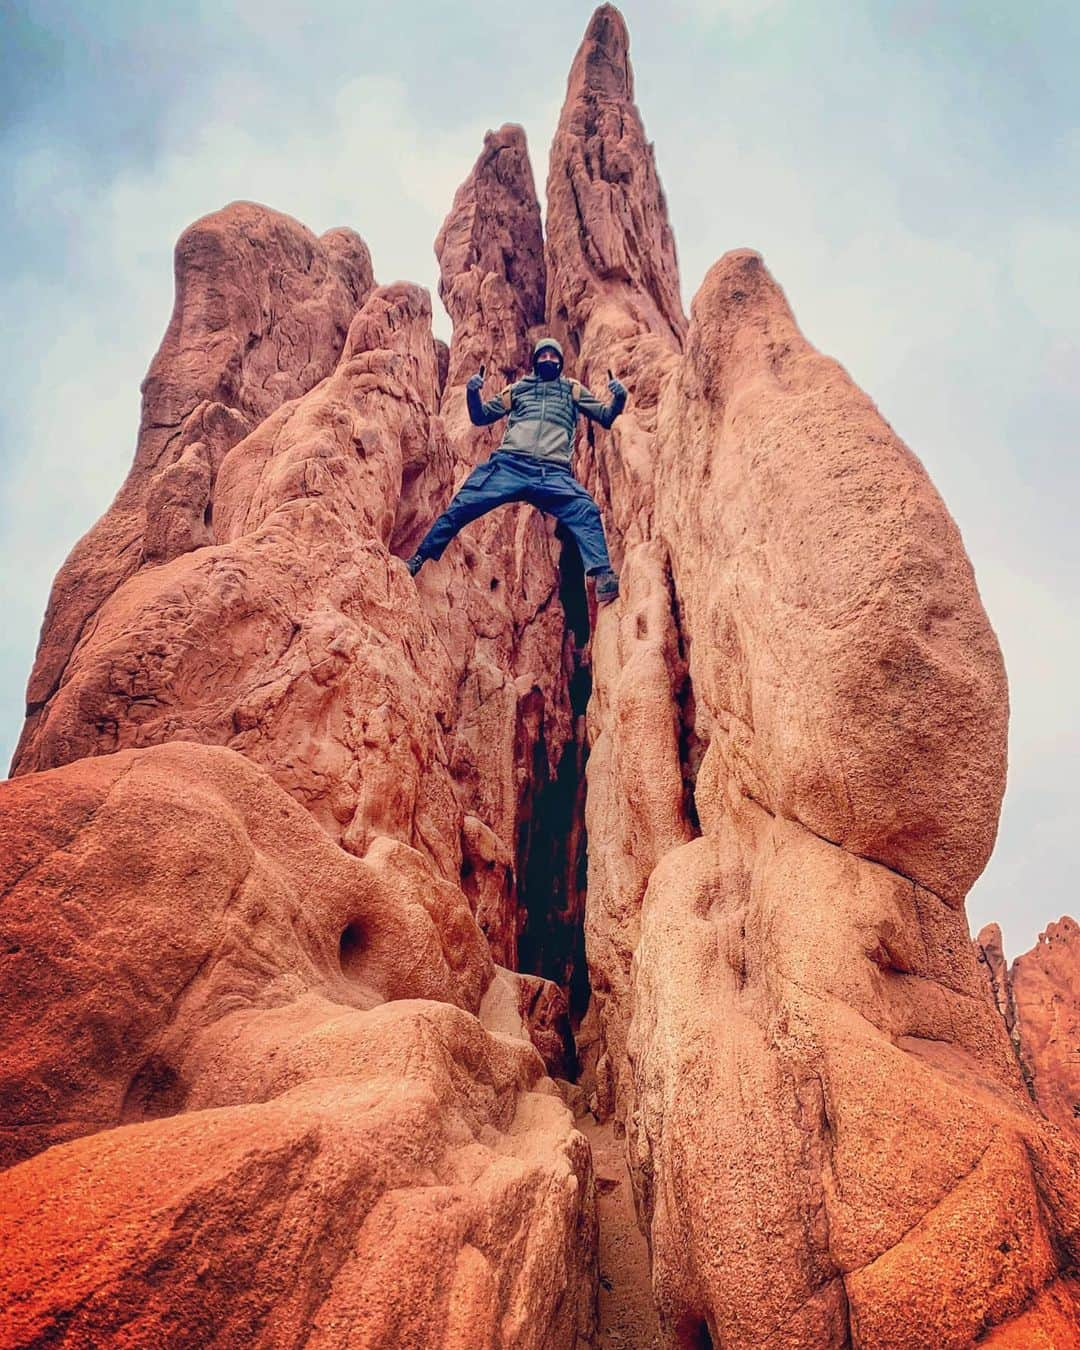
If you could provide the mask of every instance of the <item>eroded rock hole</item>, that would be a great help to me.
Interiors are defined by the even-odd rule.
[[[713,1350],[714,1343],[705,1320],[696,1315],[687,1315],[679,1320],[675,1328],[676,1342],[680,1350]]]
[[[162,1118],[177,1114],[183,1107],[186,1090],[175,1068],[159,1055],[152,1055],[142,1065],[132,1079],[125,1095],[120,1114],[121,1123],[126,1124]]]
[[[360,979],[364,945],[362,928],[357,921],[348,924],[342,932],[339,943],[339,960],[342,971],[348,978]]]

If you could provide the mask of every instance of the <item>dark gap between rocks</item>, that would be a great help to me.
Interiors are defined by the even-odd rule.
[[[597,1274],[598,1345],[613,1350],[656,1350],[661,1340],[652,1291],[648,1244],[638,1224],[623,1140],[617,1135],[613,1119],[601,1125],[583,1105],[594,1057],[585,1038],[579,1055],[578,1039],[591,997],[584,932],[589,844],[585,827],[587,745],[585,715],[592,690],[590,613],[584,572],[576,545],[559,529],[561,545],[559,596],[566,618],[562,653],[573,720],[572,736],[551,754],[542,732],[535,743],[529,796],[520,817],[516,849],[517,900],[524,923],[518,939],[518,971],[544,977],[559,986],[566,1000],[567,1017],[560,1020],[567,1077],[578,1082],[581,1099],[574,1111],[577,1125],[589,1142],[595,1172],[598,1231]],[[691,811],[700,746],[694,733],[693,692],[686,675],[680,693],[680,750]],[[710,1347],[707,1326],[692,1327],[694,1337],[687,1345]],[[680,654],[688,670],[680,635]]]
[[[577,1078],[578,1068],[574,1036],[589,1004],[590,989],[584,939],[584,912],[587,877],[587,840],[584,820],[587,749],[585,730],[585,713],[592,687],[588,647],[590,627],[584,570],[576,546],[560,527],[557,533],[561,543],[559,597],[567,620],[563,651],[575,728],[572,737],[559,751],[553,778],[548,770],[549,750],[541,738],[533,750],[531,807],[519,822],[517,845],[518,902],[525,921],[518,940],[518,970],[551,980],[560,987],[567,1001],[566,1060],[571,1078]]]
[[[684,629],[682,608],[674,582],[669,557],[666,568],[666,576],[681,668],[681,680],[675,692],[679,722],[679,750],[683,789],[683,811],[696,837],[702,833],[695,798],[697,776],[708,742],[698,735],[696,724],[696,705],[690,669],[690,640]]]

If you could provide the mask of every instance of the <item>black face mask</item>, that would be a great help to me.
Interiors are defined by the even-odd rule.
[[[556,361],[544,359],[537,362],[535,369],[540,379],[548,381],[556,379],[560,371],[560,364]]]

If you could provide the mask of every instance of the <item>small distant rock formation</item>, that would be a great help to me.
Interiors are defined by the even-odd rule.
[[[1080,1133],[1080,924],[1065,915],[1042,932],[1035,947],[1008,965],[1003,952],[1001,931],[997,924],[986,925],[975,939],[976,953],[991,997],[1005,1023],[1031,1096],[1045,1115],[1064,1128]]]
[[[623,1142],[664,1347],[1073,1346],[1080,1317],[1080,1144],[1073,1128],[1076,925],[1064,919],[1009,971],[991,934],[977,961],[962,906],[993,845],[1005,776],[1007,694],[1003,664],[955,524],[918,461],[837,363],[810,346],[759,254],[737,248],[709,269],[686,316],[665,196],[634,96],[624,19],[601,5],[574,60],[549,164],[544,225],[522,129],[489,132],[435,241],[452,342],[434,339],[428,292],[407,282],[376,285],[366,245],[347,229],[320,237],[266,207],[236,202],[185,230],[176,249],[176,309],[146,381],[134,466],[115,501],[60,569],[48,604],[11,780],[0,786],[0,1345],[156,1344],[565,1350],[605,1343],[597,1317],[597,1181],[581,1115]],[[491,394],[521,373],[540,332],[562,340],[570,373],[601,395],[613,368],[630,392],[612,431],[580,436],[575,469],[600,502],[622,581],[619,601],[596,611],[573,544],[527,506],[507,507],[476,522],[414,580],[401,562],[501,430],[468,424],[463,384],[484,363]]]

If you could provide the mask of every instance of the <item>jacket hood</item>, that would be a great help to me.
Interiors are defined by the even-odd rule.
[[[550,348],[556,351],[560,359],[560,363],[565,364],[563,352],[561,345],[553,338],[549,337],[543,337],[535,344],[532,354],[532,363],[535,367],[536,358],[539,352],[545,348]]]

